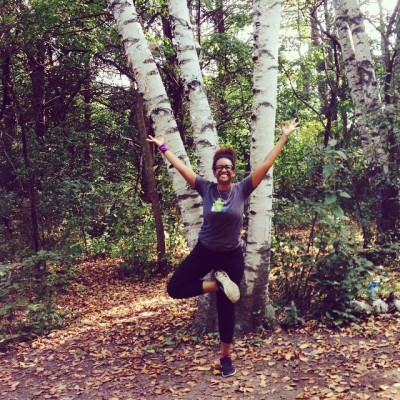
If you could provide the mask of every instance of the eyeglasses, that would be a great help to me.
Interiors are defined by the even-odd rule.
[[[228,171],[230,170],[234,170],[234,169],[233,165],[217,165],[216,167],[215,165],[215,170],[218,171],[222,171],[224,169]]]

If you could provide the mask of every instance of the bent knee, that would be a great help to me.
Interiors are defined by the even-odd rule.
[[[175,285],[173,281],[169,281],[167,285],[167,292],[170,297],[176,299],[180,298],[179,293],[179,286]]]

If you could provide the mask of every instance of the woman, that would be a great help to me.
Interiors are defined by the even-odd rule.
[[[167,289],[170,296],[178,299],[191,297],[212,292],[217,292],[217,307],[221,354],[220,358],[221,372],[223,377],[234,375],[236,371],[232,363],[231,357],[235,318],[234,305],[240,298],[239,286],[244,270],[244,259],[241,247],[241,232],[243,221],[244,204],[253,190],[257,188],[281,152],[291,133],[299,127],[299,121],[295,119],[290,122],[281,122],[282,136],[260,165],[247,177],[238,183],[234,184],[236,161],[236,155],[233,149],[227,148],[221,148],[215,154],[213,160],[213,173],[217,183],[210,182],[197,175],[174,154],[167,147],[164,143],[164,135],[160,134],[153,137],[149,136],[148,141],[155,144],[168,160],[178,171],[193,189],[201,195],[203,200],[203,224],[200,231],[198,243],[174,273],[168,284]],[[214,280],[201,279],[212,270],[216,271]]]

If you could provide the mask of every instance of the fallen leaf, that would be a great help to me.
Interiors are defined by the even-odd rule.
[[[209,371],[211,368],[211,366],[196,366],[198,367],[193,367],[189,369],[191,370],[207,371]]]

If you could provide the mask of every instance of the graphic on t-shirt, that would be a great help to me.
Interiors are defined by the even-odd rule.
[[[225,206],[223,199],[219,198],[218,199],[217,198],[212,206],[211,211],[214,212],[227,212],[227,206]]]

